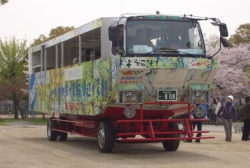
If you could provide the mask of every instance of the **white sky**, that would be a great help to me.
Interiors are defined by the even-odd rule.
[[[209,17],[215,17],[227,24],[230,35],[234,34],[236,29],[238,28],[240,24],[250,23],[250,16],[249,12],[250,0],[237,0],[239,1],[231,0],[10,0],[5,6],[0,6],[0,38],[10,37],[14,36],[19,39],[27,39],[29,44],[42,33],[47,37],[51,29],[60,26],[73,26],[76,28],[84,24],[101,17],[117,17],[124,13],[153,13],[157,10],[164,14],[177,14],[175,15],[191,14],[196,16]],[[210,21],[205,21],[208,23],[202,25],[203,29],[203,33],[210,34],[218,34],[217,27],[210,26]]]

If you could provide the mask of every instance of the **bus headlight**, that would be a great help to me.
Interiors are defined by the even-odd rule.
[[[118,103],[121,104],[142,104],[143,102],[143,97],[142,90],[130,91],[132,90],[122,90],[124,91],[119,91],[119,97],[118,101],[119,99]]]
[[[134,116],[136,115],[136,110],[132,107],[127,107],[124,111],[124,115],[128,118],[130,119],[135,117]]]

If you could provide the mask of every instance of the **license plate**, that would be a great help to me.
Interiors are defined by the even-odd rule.
[[[177,91],[175,90],[158,90],[157,99],[159,101],[177,101]]]

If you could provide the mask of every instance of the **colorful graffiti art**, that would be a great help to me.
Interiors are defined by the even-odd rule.
[[[94,61],[84,62],[80,64],[36,73],[31,75],[30,91],[31,97],[30,104],[32,110],[36,111],[86,115],[96,115],[100,113],[109,105],[116,105],[117,90],[143,90],[144,100],[147,101],[156,101],[157,97],[157,90],[162,89],[176,89],[178,94],[178,100],[187,96],[191,84],[195,84],[198,89],[200,86],[212,84],[215,75],[217,66],[216,64],[216,60],[211,60],[200,58],[163,57],[129,57],[111,56],[113,57],[99,59]]]
[[[60,113],[79,114],[94,115],[100,113],[104,106],[108,100],[108,96],[111,89],[111,76],[110,59],[100,59],[96,61],[85,62],[79,65],[70,66],[56,69],[50,70],[46,72],[39,72],[33,75],[34,84],[30,85],[32,92],[30,93],[35,94],[37,91],[37,98],[33,96],[32,103],[33,111],[50,112]],[[34,90],[31,88],[37,88]]]

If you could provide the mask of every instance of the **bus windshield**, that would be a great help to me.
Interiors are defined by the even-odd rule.
[[[196,21],[192,21],[188,20],[183,21],[165,20],[167,21],[157,20],[128,20],[126,27],[127,32],[126,33],[126,42],[127,54],[154,54],[167,55],[171,54],[172,55],[176,54],[185,56],[186,55],[205,55],[205,49],[203,39],[201,35],[200,26]]]

